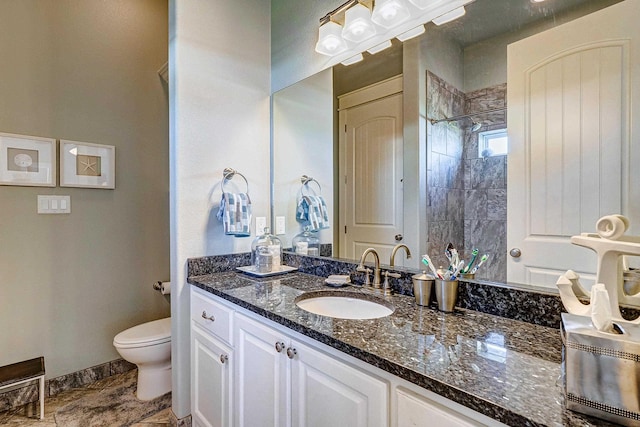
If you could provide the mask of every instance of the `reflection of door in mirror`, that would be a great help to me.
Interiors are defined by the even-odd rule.
[[[403,110],[402,77],[399,76],[339,97],[340,161],[339,175],[342,179],[340,226],[340,257],[356,259],[369,247],[375,248],[385,263],[396,243],[405,243],[410,247],[417,248],[417,242],[412,239],[403,240],[403,195],[402,190],[403,168]]]
[[[521,283],[533,283],[554,287],[558,275],[571,268],[584,276],[595,273],[595,257],[591,251],[570,244],[570,237],[585,231],[595,231],[596,220],[603,215],[620,213],[638,218],[638,184],[640,180],[637,149],[633,150],[630,134],[638,135],[638,126],[629,121],[631,105],[639,103],[640,68],[630,66],[630,58],[640,57],[640,30],[634,17],[640,16],[640,0],[629,0],[510,45],[508,50],[509,124],[510,151],[509,155],[508,234],[508,248],[520,248],[522,256],[508,259],[508,280]]]

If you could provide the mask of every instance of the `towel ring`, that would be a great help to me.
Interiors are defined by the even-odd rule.
[[[310,182],[313,182],[318,186],[319,194],[322,192],[321,186],[319,182],[315,179],[306,175],[302,175],[301,180],[302,186],[301,190],[301,194],[304,195],[303,190],[305,189],[304,188],[308,186]]]
[[[223,178],[221,186],[223,192],[226,192],[224,186],[225,183],[230,180],[236,175],[240,176],[245,182],[246,186],[246,193],[250,192],[249,191],[249,187],[248,182],[245,176],[234,169],[232,168],[225,168],[223,171]]]

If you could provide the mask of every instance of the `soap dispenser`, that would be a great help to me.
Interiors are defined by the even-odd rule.
[[[263,234],[256,237],[252,243],[252,250],[251,254],[252,258],[252,264],[256,272],[261,273],[267,273],[281,270],[281,262],[282,244],[279,238],[270,233],[270,229],[266,227]]]
[[[316,256],[320,255],[320,241],[318,237],[311,232],[309,226],[305,226],[304,231],[295,236],[292,241],[292,247],[295,253],[302,255],[309,255]]]

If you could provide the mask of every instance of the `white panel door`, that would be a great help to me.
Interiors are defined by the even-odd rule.
[[[521,257],[508,257],[508,281],[554,287],[557,276],[570,268],[592,279],[596,268],[596,257],[590,250],[570,244],[570,237],[585,232],[593,232],[598,218],[606,214],[623,213],[640,222],[639,196],[640,168],[636,167],[639,159],[637,144],[631,145],[631,134],[640,135],[638,125],[632,123],[630,115],[632,104],[640,101],[639,90],[640,27],[636,22],[640,9],[638,0],[629,0],[510,45],[508,49],[508,125],[510,146],[508,164],[508,250],[519,248]],[[629,58],[636,58],[633,66]]]
[[[282,351],[287,340],[283,335],[276,331],[239,314],[236,317],[236,350],[237,354],[236,391],[236,426],[241,427],[285,427],[290,425],[288,397],[287,393],[288,389],[287,358]],[[276,344],[282,344],[281,351],[276,350]]]
[[[388,426],[389,386],[386,382],[358,370],[305,345],[294,341],[291,346],[297,350],[291,366],[292,396],[292,419],[294,427],[379,427]]]
[[[373,247],[377,250],[383,260],[389,259],[393,246],[402,241],[403,230],[403,196],[402,191],[403,169],[403,101],[402,92],[352,107],[341,113],[345,136],[344,188],[343,220],[344,244],[340,245],[340,256],[353,259],[359,257],[366,248]]]
[[[233,370],[233,355],[231,350],[208,333],[192,322],[192,344],[191,348],[192,356],[192,412],[194,425],[204,427],[229,427],[232,422],[231,377]]]

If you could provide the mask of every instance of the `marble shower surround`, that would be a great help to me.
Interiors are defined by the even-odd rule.
[[[428,202],[427,209],[427,251],[436,265],[446,265],[448,261],[442,252],[448,242],[452,242],[458,249],[463,259],[470,260],[472,248],[478,248],[481,254],[487,253],[491,258],[477,274],[477,278],[485,278],[498,282],[506,282],[506,263],[507,155],[483,158],[478,154],[478,133],[470,130],[471,119],[479,120],[483,123],[482,131],[506,128],[506,110],[449,123],[444,121],[434,125],[427,121],[427,153],[428,158],[427,173]],[[434,118],[450,117],[506,107],[506,83],[470,92],[466,94],[431,72],[427,70],[427,117]]]
[[[464,240],[464,226],[465,202],[463,153],[464,129],[457,123],[442,122],[434,125],[427,121],[427,252],[436,266],[449,265],[442,249],[451,241],[459,250],[463,250]],[[451,117],[464,114],[465,104],[465,94],[430,71],[427,71],[427,117],[434,118]]]
[[[464,185],[465,193],[464,216],[464,259],[470,259],[472,248],[478,248],[482,254],[487,252],[491,258],[477,274],[477,278],[486,278],[498,282],[506,282],[507,256],[507,155],[482,158],[479,154],[479,132],[471,132],[468,127],[465,129],[464,158]],[[506,107],[506,93],[507,87],[505,83],[465,94],[465,114],[490,110]],[[507,128],[507,115],[506,110],[478,116],[483,125],[480,132]]]

